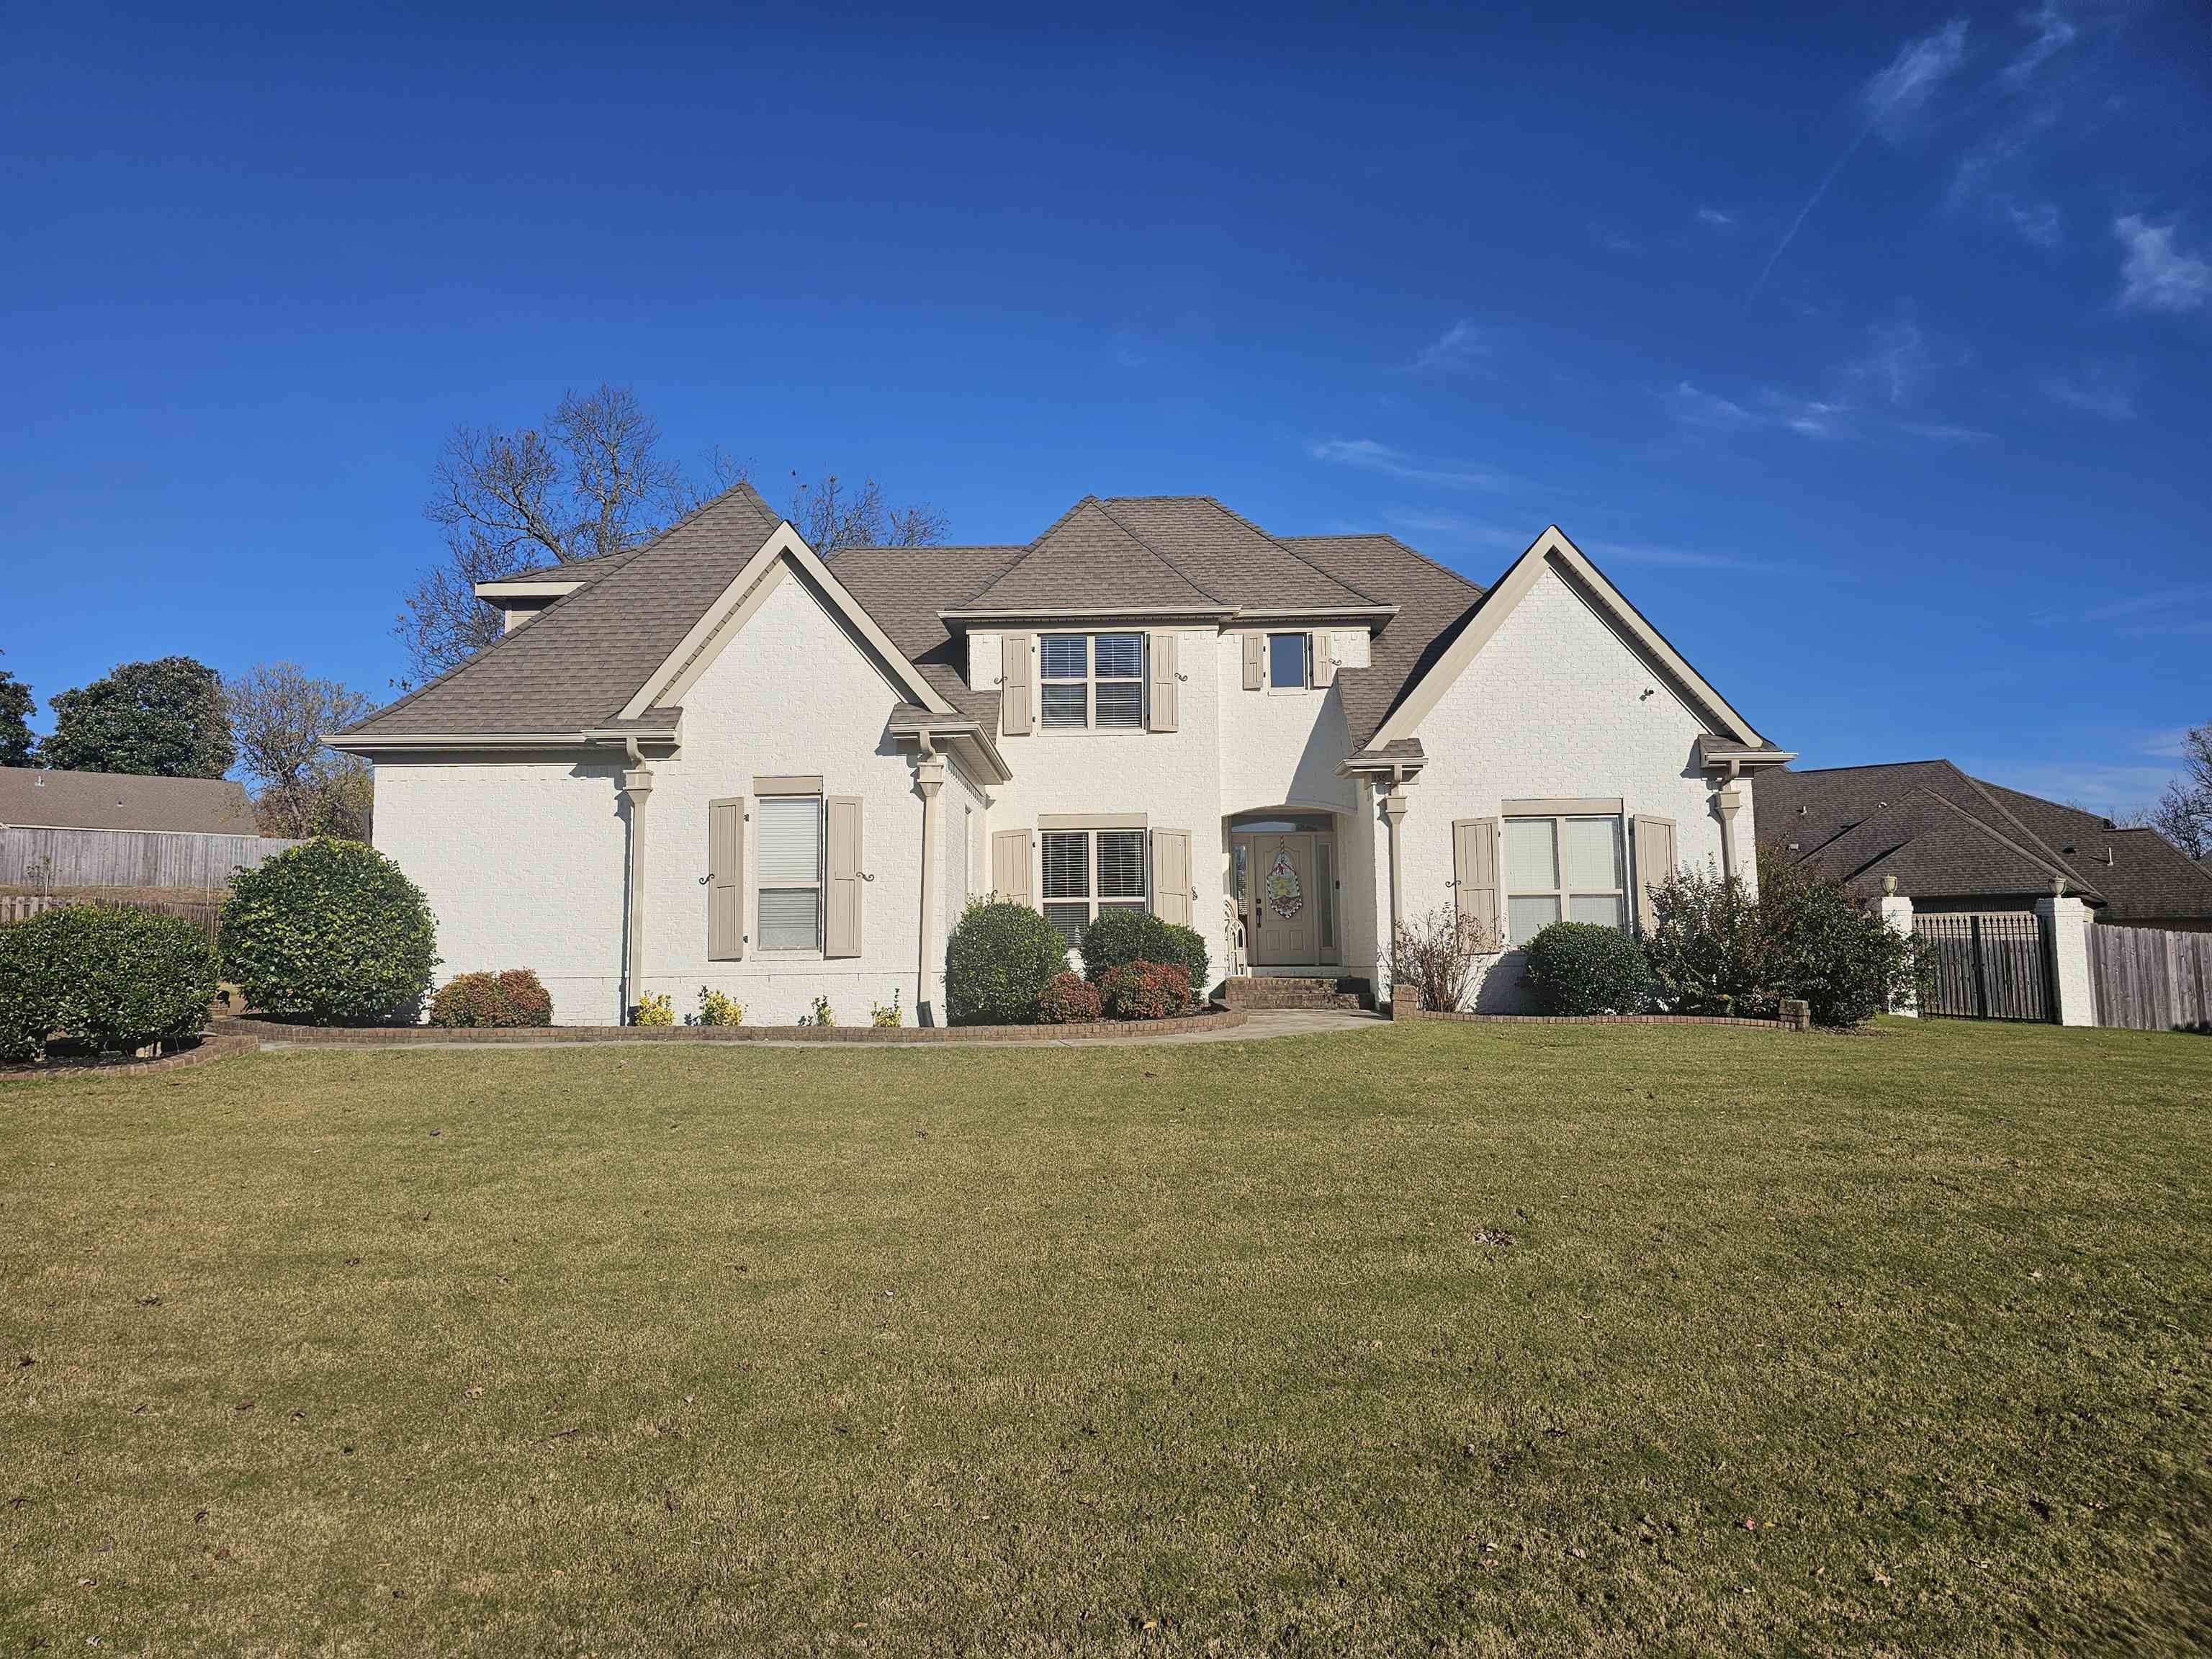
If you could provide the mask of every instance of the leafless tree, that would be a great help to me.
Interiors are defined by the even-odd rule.
[[[367,837],[372,772],[365,761],[329,749],[323,735],[362,718],[373,705],[335,679],[312,677],[295,662],[260,664],[225,683],[238,765],[254,786],[257,818],[264,834],[291,837],[325,835]]]
[[[2189,730],[2182,739],[2184,776],[2170,783],[2161,799],[2148,814],[2148,823],[2187,855],[2198,860],[2212,854],[2212,720]]]
[[[408,686],[458,664],[499,635],[500,617],[474,597],[475,584],[532,569],[618,552],[640,544],[683,514],[747,478],[748,469],[718,447],[706,459],[702,488],[660,452],[660,433],[629,388],[603,385],[591,393],[567,393],[542,429],[456,428],[439,458],[426,516],[445,532],[446,556],[423,573],[407,595],[394,631],[408,654]],[[842,492],[834,474],[811,486],[793,475],[792,522],[819,552],[861,543],[913,546],[942,538],[945,520],[930,507],[887,507],[872,478],[856,494]]]

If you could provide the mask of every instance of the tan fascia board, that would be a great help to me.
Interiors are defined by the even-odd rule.
[[[1750,747],[1761,747],[1765,740],[1650,625],[1556,526],[1548,526],[1487,593],[1466,628],[1377,730],[1370,742],[1377,745],[1415,735],[1419,725],[1556,560],[1636,643],[1728,726],[1735,737]]]
[[[1014,774],[994,741],[979,722],[957,716],[947,720],[890,721],[890,731],[893,738],[937,744],[964,744],[975,755],[992,784],[1002,785],[1012,781]]]
[[[1763,749],[1747,750],[1709,744],[1706,737],[1701,735],[1697,745],[1700,767],[1710,771],[1725,770],[1731,779],[1743,773],[1777,768],[1799,757],[1796,751]]]
[[[586,585],[583,581],[551,579],[526,580],[495,579],[475,583],[473,592],[477,598],[491,602],[522,598],[559,598],[576,591]]]
[[[361,755],[410,751],[510,750],[572,750],[637,744],[673,749],[680,744],[680,731],[645,731],[595,728],[562,732],[431,732],[398,734],[323,733],[322,743],[337,750]]]
[[[1148,620],[1175,620],[1225,621],[1237,614],[1233,607],[1212,604],[1208,605],[1117,605],[1114,606],[963,609],[940,610],[936,616],[951,630],[983,627],[994,623],[1014,624],[1027,629],[1054,622],[1086,622],[1103,619],[1127,620],[1134,624]]]
[[[1427,763],[1425,757],[1393,757],[1364,758],[1355,755],[1340,763],[1336,769],[1338,775],[1347,777],[1387,776],[1394,779],[1410,778],[1422,770]]]
[[[1383,624],[1400,612],[1397,605],[1324,605],[1273,608],[1243,608],[1235,611],[1228,620],[1231,627],[1244,623],[1265,625],[1298,621],[1367,621]]]
[[[953,716],[957,712],[935,691],[787,520],[781,524],[619,712],[618,719],[634,720],[673,696],[679,678],[688,686],[726,643],[732,632],[722,632],[722,626],[775,561],[787,559],[820,588],[830,602],[882,658],[911,701],[934,712]]]

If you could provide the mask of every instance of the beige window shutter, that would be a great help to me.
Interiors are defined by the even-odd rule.
[[[863,870],[864,849],[861,799],[832,796],[824,798],[827,913],[824,956],[830,958],[859,957],[864,953],[864,884],[872,878]]]
[[[1030,831],[1027,828],[994,831],[992,836],[992,887],[996,896],[1027,906],[1032,903],[1030,878]]]
[[[1191,846],[1190,832],[1183,830],[1155,830],[1152,831],[1153,912],[1160,920],[1177,926],[1190,927],[1192,912]]]
[[[1247,632],[1241,635],[1243,690],[1256,690],[1261,688],[1264,636],[1255,633]]]
[[[734,960],[743,958],[745,932],[744,837],[745,801],[742,797],[713,799],[709,804],[708,851],[708,959]]]
[[[1311,685],[1317,689],[1326,688],[1333,684],[1335,675],[1336,665],[1334,654],[1334,635],[1328,631],[1317,631],[1309,635],[1309,673]]]
[[[1633,818],[1635,876],[1637,886],[1636,915],[1638,931],[1648,933],[1656,922],[1650,888],[1664,883],[1677,870],[1677,830],[1674,820],[1640,814]]]
[[[1455,820],[1452,825],[1455,915],[1464,934],[1483,950],[1495,949],[1502,941],[1499,871],[1499,824],[1497,819]]]
[[[1163,629],[1151,634],[1149,641],[1149,674],[1150,684],[1147,728],[1154,732],[1175,732],[1178,726],[1178,634]]]
[[[1002,664],[1002,732],[1006,735],[1028,734],[1031,729],[1031,635],[1011,634],[1001,636]]]

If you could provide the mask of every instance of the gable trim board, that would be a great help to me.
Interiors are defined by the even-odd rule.
[[[722,623],[744,605],[771,562],[786,559],[806,574],[817,591],[878,654],[911,702],[933,713],[957,718],[957,713],[923,678],[787,521],[780,523],[753,557],[622,709],[619,719],[637,719],[651,707],[669,705],[681,676],[687,687],[728,642],[721,632]],[[695,670],[691,665],[695,655],[703,659]]]
[[[1638,646],[1743,744],[1765,751],[1771,747],[1650,624],[1556,526],[1547,527],[1480,602],[1471,619],[1436,663],[1411,686],[1376,732],[1370,748],[1413,736],[1419,725],[1544,574],[1555,568],[1572,578],[1567,584]]]

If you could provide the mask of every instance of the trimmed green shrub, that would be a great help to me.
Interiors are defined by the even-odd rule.
[[[1918,955],[1915,941],[1893,930],[1877,912],[1864,910],[1840,882],[1808,874],[1781,857],[1763,857],[1758,907],[1768,974],[1779,996],[1806,1000],[1815,1025],[1845,1028],[1865,1023],[1914,990]]]
[[[222,929],[223,975],[240,986],[252,1009],[321,1024],[416,1019],[437,961],[434,919],[422,893],[391,860],[365,843],[319,838],[236,874],[223,913]]]
[[[457,975],[439,988],[431,1000],[428,1024],[450,1028],[530,1028],[550,1026],[550,996],[532,970],[523,969],[496,973],[474,972]]]
[[[0,1060],[38,1059],[54,1034],[104,1052],[131,1051],[151,1043],[173,1043],[199,1034],[216,989],[216,962],[200,927],[190,920],[118,907],[75,904],[0,929]]]
[[[1064,972],[1053,977],[1041,994],[1036,1015],[1040,1024],[1058,1024],[1094,1022],[1103,1018],[1103,1000],[1098,988],[1071,972]]]
[[[1085,976],[1096,983],[1114,968],[1133,962],[1172,963],[1182,967],[1191,985],[1201,990],[1208,987],[1209,951],[1204,938],[1192,928],[1166,922],[1154,915],[1131,908],[1103,909],[1085,929],[1079,947]]]
[[[1643,940],[1644,955],[1653,974],[1656,994],[1669,1012],[1695,1015],[1770,1017],[1778,1011],[1779,994],[1772,988],[1767,960],[1767,944],[1756,903],[1738,883],[1728,881],[1709,865],[1704,868],[1681,867],[1650,889],[1654,919]]]
[[[1184,1012],[1190,1000],[1190,983],[1187,972],[1178,964],[1164,964],[1141,961],[1121,964],[1109,970],[1097,984],[1106,1013],[1115,1019],[1139,1020],[1163,1018]]]
[[[946,1009],[951,1024],[1030,1024],[1036,1018],[1041,995],[1053,978],[1066,970],[1066,948],[1059,933],[1038,911],[1012,901],[979,898],[969,903],[948,943],[946,970]]]
[[[1638,1013],[1646,1008],[1653,986],[1652,973],[1638,943],[1618,927],[1565,921],[1547,925],[1528,941],[1523,977],[1547,1013],[1571,1016]]]

